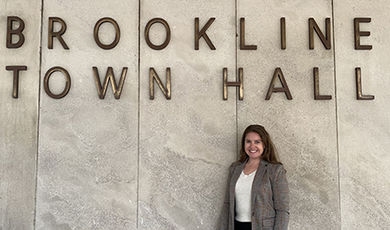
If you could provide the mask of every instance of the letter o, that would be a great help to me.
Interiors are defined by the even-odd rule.
[[[107,17],[103,18],[102,18],[95,24],[94,31],[94,38],[97,45],[103,49],[111,49],[115,47],[119,42],[120,38],[120,30],[119,26],[115,20],[111,18]],[[98,35],[100,27],[103,23],[107,23],[106,22],[110,23],[113,25],[116,32],[115,33],[115,37],[114,41],[110,44],[107,45],[100,42],[99,35]]]
[[[47,94],[52,98],[56,99],[60,99],[66,96],[68,93],[70,89],[71,85],[71,79],[69,74],[66,69],[62,68],[63,67],[55,66],[57,67],[53,67],[46,72],[44,79],[44,89]],[[49,80],[51,76],[54,72],[60,72],[65,76],[66,80],[66,84],[64,89],[62,93],[58,94],[53,94],[49,88]]]
[[[160,18],[153,18],[146,25],[144,34],[146,42],[150,48],[157,50],[161,50],[165,48],[169,43],[171,38],[171,33],[170,28],[168,24],[164,19]],[[165,27],[166,33],[166,38],[164,42],[160,45],[155,45],[150,41],[149,36],[150,29],[153,24],[155,24],[156,23],[160,23]]]

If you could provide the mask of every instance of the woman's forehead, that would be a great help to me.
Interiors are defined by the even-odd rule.
[[[262,139],[260,135],[258,133],[254,132],[250,132],[246,134],[245,139],[260,139],[260,140]]]

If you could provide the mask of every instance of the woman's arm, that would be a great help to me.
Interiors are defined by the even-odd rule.
[[[229,217],[229,213],[230,205],[229,198],[230,182],[234,168],[234,164],[235,166],[234,162],[229,168],[229,172],[228,177],[226,188],[225,196],[222,210],[220,218],[219,229],[220,230],[226,230],[228,229]]]
[[[272,185],[273,189],[273,198],[274,206],[276,214],[275,221],[274,230],[287,230],[288,228],[289,216],[289,192],[288,183],[286,177],[286,171],[282,165],[278,165],[275,174]]]

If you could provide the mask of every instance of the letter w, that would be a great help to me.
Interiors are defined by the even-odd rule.
[[[115,99],[120,99],[121,94],[126,76],[128,67],[123,67],[120,79],[119,86],[119,88],[116,82],[112,67],[108,67],[105,78],[103,88],[102,86],[99,75],[97,67],[93,67],[93,69],[94,77],[98,93],[98,95],[100,99],[104,99],[108,86],[110,80],[113,92]]]

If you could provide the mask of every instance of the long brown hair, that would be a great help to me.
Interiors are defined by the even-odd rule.
[[[276,150],[270,136],[263,126],[255,124],[256,125],[251,125],[246,128],[242,136],[241,144],[240,157],[240,162],[245,162],[248,158],[248,156],[245,151],[245,138],[248,133],[253,132],[258,134],[261,138],[262,142],[264,146],[264,150],[261,156],[261,159],[266,161],[270,163],[281,164],[279,160],[277,155]]]

